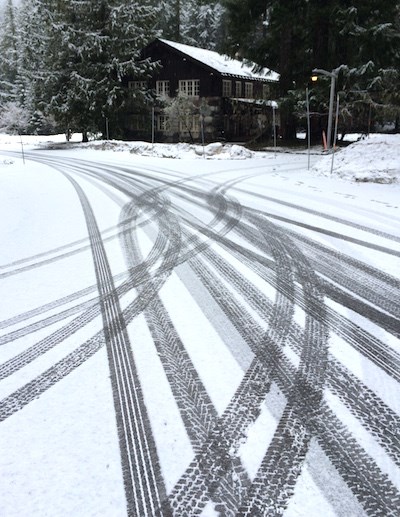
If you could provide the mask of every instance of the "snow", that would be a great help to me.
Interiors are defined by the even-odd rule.
[[[199,158],[216,160],[260,158],[271,157],[271,151],[291,153],[307,154],[307,148],[288,149],[283,147],[268,148],[267,152],[259,151],[252,151],[240,145],[217,142],[204,145],[184,143],[172,144],[164,144],[139,141],[129,142],[112,140],[106,141],[93,140],[85,144],[80,143],[81,139],[81,134],[73,134],[70,143],[65,143],[65,135],[45,136],[35,136],[25,135],[21,136],[1,135],[0,144],[4,149],[17,150],[51,147],[55,149],[72,148],[81,150],[90,149],[105,151],[126,152],[140,156],[179,159],[195,159]],[[345,142],[357,140],[346,147],[336,148],[332,161],[332,154],[325,154],[320,147],[312,147],[311,154],[321,157],[311,168],[311,174],[335,177],[356,182],[397,183],[400,178],[400,134],[372,134],[367,137],[362,135],[346,135]],[[14,161],[9,158],[4,158],[0,164],[5,165]]]
[[[377,134],[372,134],[368,137],[363,137],[357,142],[352,144],[336,153],[333,160],[333,170],[332,174],[348,180],[352,180],[358,182],[365,182],[388,183],[398,182],[400,178],[400,135],[396,134],[391,135]],[[313,171],[320,174],[330,175],[332,167],[332,156],[328,155],[313,167]]]
[[[250,79],[259,79],[273,81],[279,81],[279,74],[264,67],[260,72],[255,72],[256,65],[248,61],[240,61],[218,53],[214,51],[199,48],[163,39],[159,39],[165,44],[176,49],[185,54],[219,72],[224,75],[239,77]]]
[[[188,187],[202,185],[206,193],[221,185],[242,205],[264,212],[281,226],[377,269],[399,281],[400,225],[400,135],[376,135],[364,138],[336,151],[333,157],[314,147],[307,169],[307,150],[274,149],[255,152],[238,145],[214,143],[205,146],[185,144],[153,144],[145,142],[93,141],[82,145],[78,134],[67,144],[64,136],[0,136],[0,338],[58,311],[56,304],[50,312],[17,316],[87,289],[86,293],[62,307],[72,307],[97,296],[95,272],[80,203],[69,181],[58,171],[34,159],[63,159],[65,164],[100,163],[107,172],[117,168],[129,177],[135,174],[151,186],[155,176],[163,183],[185,180]],[[43,393],[0,423],[0,516],[126,516],[126,505],[112,390],[105,346],[100,343],[96,353]],[[254,355],[233,326],[225,322],[223,313],[198,279],[182,264],[167,277],[158,294],[205,387],[218,415],[222,415]],[[167,493],[171,492],[195,454],[145,319],[141,313],[127,324],[147,410],[155,432],[155,441]],[[322,515],[364,515],[358,502],[313,438],[292,498],[284,514],[288,517]],[[117,237],[120,212],[128,198],[110,186],[78,171],[75,176],[90,201],[103,239],[116,285],[120,285],[126,268]],[[238,445],[238,454],[250,479],[254,479],[286,405],[286,398],[274,382],[256,419]],[[399,383],[337,335],[330,339],[330,354],[393,411],[399,413]],[[0,382],[0,400],[37,377],[99,332],[102,324],[100,312],[83,327],[59,342],[43,356]],[[333,392],[326,388],[325,397],[328,405],[382,471],[400,489],[399,468]],[[0,364],[61,328],[67,333],[76,312],[67,319],[0,345]],[[331,301],[327,305],[398,352],[400,348],[399,340],[372,322]],[[211,248],[273,302],[275,289],[215,242]],[[200,205],[195,214],[187,210],[193,205],[176,195],[180,215],[201,219],[206,225],[213,216]],[[142,213],[139,246],[144,257],[149,255],[153,241],[145,230],[151,227]],[[232,285],[226,287],[256,321],[261,318]],[[297,367],[301,357],[291,348],[283,349],[291,364]],[[305,311],[296,306],[294,318],[299,327],[305,327]],[[210,500],[202,511],[204,516],[219,515],[215,504]],[[126,309],[135,298],[135,292],[121,295],[121,308]],[[166,195],[175,201],[173,185]],[[12,325],[6,326],[5,320],[16,317]],[[224,220],[215,229],[223,231]],[[214,276],[223,284],[223,274]]]

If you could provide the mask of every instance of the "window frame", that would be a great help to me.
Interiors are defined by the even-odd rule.
[[[157,95],[164,97],[170,97],[170,81],[168,80],[157,80],[156,83],[156,91]]]
[[[197,98],[200,96],[200,79],[180,79],[178,85],[178,89],[179,93],[182,93],[188,96],[188,97]]]
[[[254,90],[253,86],[254,86],[252,82],[247,82],[246,80],[245,85],[245,98],[252,99],[254,98]]]
[[[168,131],[168,116],[163,113],[157,115],[157,130],[163,132]]]
[[[222,81],[222,96],[225,97],[232,97],[232,80],[224,79]]]
[[[235,81],[235,95],[237,98],[241,98],[242,96],[242,81]]]
[[[140,80],[142,81],[137,80],[133,81],[128,81],[128,88],[129,90],[138,91],[144,91],[148,89],[148,86],[147,81]]]

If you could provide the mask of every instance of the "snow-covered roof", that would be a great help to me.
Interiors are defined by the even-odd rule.
[[[270,81],[279,81],[279,74],[267,68],[263,68],[257,71],[257,65],[250,61],[240,61],[218,53],[217,52],[204,49],[183,44],[160,38],[163,43],[181,52],[215,70],[223,75],[240,77],[257,80]]]

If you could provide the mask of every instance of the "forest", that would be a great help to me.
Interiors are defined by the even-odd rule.
[[[311,81],[312,69],[322,69],[335,76],[339,105],[338,119],[342,134],[351,131],[366,132],[383,127],[395,132],[400,131],[400,2],[391,0],[325,0],[294,0],[278,1],[256,0],[144,0],[140,1],[106,0],[5,0],[0,21],[0,131],[26,133],[48,133],[67,130],[98,133],[103,131],[105,119],[112,121],[123,111],[127,96],[124,77],[148,78],[156,65],[141,58],[141,49],[157,37],[161,37],[223,53],[233,57],[252,61],[260,67],[268,67],[280,74],[279,89],[276,93],[281,122],[280,135],[284,141],[295,140],[297,131],[306,127],[306,91],[309,99],[309,108],[315,120],[326,121],[328,111],[330,76],[322,74],[315,83]],[[154,102],[154,92],[138,92],[135,101],[142,106]]]

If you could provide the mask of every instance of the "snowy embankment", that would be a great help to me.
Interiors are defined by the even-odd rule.
[[[224,144],[217,142],[205,145],[206,146],[185,143],[169,144],[154,144],[142,141],[132,142],[110,141],[94,141],[83,145],[90,149],[121,151],[126,151],[143,156],[148,156],[160,158],[171,158],[175,159],[184,158],[230,159],[246,159],[251,158],[260,153],[255,153],[242,146],[234,144]]]
[[[107,141],[92,141],[84,144],[80,142],[81,134],[75,134],[69,143],[65,142],[65,135],[45,136],[20,136],[0,135],[0,146],[5,150],[9,149],[16,150],[38,148],[73,148],[81,150],[86,149],[104,151],[127,152],[137,155],[152,157],[178,159],[197,158],[218,160],[231,159],[240,160],[270,156],[270,151],[252,151],[242,146],[234,144],[211,143],[205,146],[185,143],[171,144],[150,143],[141,141],[129,142],[111,140]],[[327,176],[331,175],[347,180],[359,182],[394,183],[400,180],[400,135],[373,134],[344,148],[338,148],[333,157],[333,170],[332,166],[332,154],[325,155],[312,167],[311,172],[315,174]],[[313,154],[320,152],[322,153],[322,149],[313,149]],[[276,150],[283,151],[282,147]],[[303,153],[308,151],[304,148]]]
[[[394,183],[399,181],[400,177],[400,135],[394,135],[374,134],[350,145],[346,148],[340,149],[334,155],[333,168],[332,175],[340,177],[349,180],[359,182]],[[325,175],[330,175],[332,166],[332,155],[326,155],[312,169],[314,172]]]

